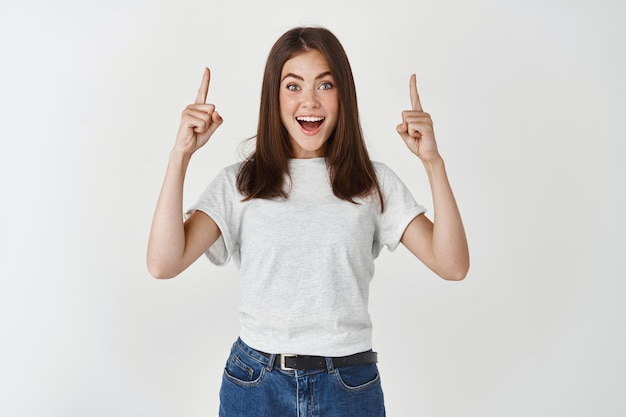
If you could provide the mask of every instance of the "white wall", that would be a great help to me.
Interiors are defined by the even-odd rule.
[[[228,1],[1,1],[0,6],[0,183],[3,197],[0,209],[0,416],[216,416],[217,394],[226,353],[237,334],[235,266],[216,268],[203,258],[175,280],[159,281],[149,277],[143,260],[150,220],[182,108],[194,98],[205,64],[212,68],[210,99],[219,107],[226,123],[193,161],[186,186],[186,205],[193,201],[220,167],[237,160],[240,141],[254,133],[263,63],[272,43],[285,30],[299,24],[325,25],[340,37],[351,59],[358,87],[362,121],[373,158],[387,163],[404,178],[418,199],[432,209],[425,173],[394,132],[401,110],[409,106],[408,76],[416,71],[424,108],[433,115],[437,136],[464,218],[471,246],[472,268],[466,281],[451,284],[434,277],[402,248],[380,256],[370,302],[389,416],[622,416],[626,413],[625,262],[625,204],[624,131],[626,54],[625,5],[618,1],[475,0],[354,2]]]

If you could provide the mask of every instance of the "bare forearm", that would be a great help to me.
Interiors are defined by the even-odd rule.
[[[432,245],[432,253],[436,264],[440,269],[442,275],[454,279],[461,279],[465,277],[469,268],[469,252],[464,228],[458,207],[448,179],[443,159],[439,158],[424,163],[432,191],[434,210]]]
[[[409,86],[412,108],[402,112],[402,123],[397,126],[396,130],[407,146],[423,163],[427,173],[432,191],[434,208],[434,218],[432,223],[425,216],[418,216],[409,225],[403,234],[402,241],[408,249],[441,277],[450,280],[460,280],[465,277],[469,268],[469,253],[465,234],[461,218],[447,175],[444,162],[439,153],[435,137],[432,119],[429,114],[423,111],[417,87],[415,74],[410,77]]]
[[[210,80],[210,70],[206,67],[203,72],[203,78],[194,103],[186,107],[183,111],[174,147],[170,154],[167,170],[154,215],[148,243],[147,262],[150,273],[157,278],[171,278],[186,268],[219,237],[220,232],[215,222],[207,216],[199,219],[193,215],[185,223],[182,218],[183,206],[183,190],[186,171],[192,154],[206,144],[223,120],[215,109],[215,105],[206,103]]]
[[[185,233],[182,215],[183,207],[183,190],[186,171],[190,160],[190,156],[174,150],[170,154],[168,166],[155,211],[149,238],[147,260],[149,271],[155,276],[168,275],[164,271],[168,269],[168,265],[176,264],[182,257],[185,247]]]

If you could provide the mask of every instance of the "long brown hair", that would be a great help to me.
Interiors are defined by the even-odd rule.
[[[297,55],[312,50],[316,50],[326,57],[339,94],[339,104],[337,125],[326,143],[325,157],[334,196],[355,203],[354,198],[368,196],[375,191],[379,197],[382,211],[384,207],[382,193],[365,144],[359,118],[355,86],[352,71],[346,54],[341,44],[334,34],[325,28],[315,27],[299,27],[287,31],[276,41],[269,54],[265,68],[262,86],[260,108],[255,150],[241,165],[237,179],[238,190],[245,196],[244,201],[256,198],[288,197],[288,192],[285,188],[285,174],[289,175],[289,158],[293,155],[288,133],[281,121],[279,101],[280,76],[285,62]]]

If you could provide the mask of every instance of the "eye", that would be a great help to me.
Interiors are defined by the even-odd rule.
[[[334,86],[332,83],[328,82],[324,82],[320,85],[319,89],[322,90],[329,90],[335,87]]]
[[[287,90],[292,91],[299,91],[300,89],[300,87],[296,84],[287,84],[286,86]]]

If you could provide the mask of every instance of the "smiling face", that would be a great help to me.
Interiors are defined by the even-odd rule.
[[[314,49],[301,53],[286,61],[282,69],[279,96],[280,114],[282,122],[288,133],[292,149],[292,156],[296,158],[310,158],[324,156],[327,140],[335,129],[337,122],[339,103],[338,92],[327,59],[318,51]]]

